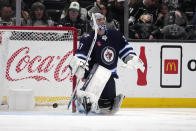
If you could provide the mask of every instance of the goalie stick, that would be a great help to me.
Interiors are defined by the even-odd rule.
[[[98,26],[96,22],[96,20],[93,12],[92,14],[92,18],[93,22],[94,26],[93,24],[95,32],[93,40],[91,46],[87,55],[86,61],[85,62],[82,66],[82,68],[84,68],[85,70],[86,65],[87,65],[91,54],[94,47],[95,43],[97,39],[97,36]],[[75,95],[76,91],[81,79],[80,79],[76,81],[78,82],[77,83],[75,88],[71,96],[71,98],[68,104],[68,110],[72,102],[75,97]]]

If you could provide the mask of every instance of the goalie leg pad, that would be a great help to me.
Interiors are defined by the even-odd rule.
[[[99,108],[105,108],[112,109],[113,103],[114,103],[114,99],[102,99],[100,98],[98,102]]]
[[[114,114],[119,111],[120,107],[125,96],[122,94],[120,94],[113,99],[100,99],[99,102],[99,113],[103,114],[110,115]]]
[[[76,106],[77,111],[81,113],[85,113],[85,110],[83,105],[82,104],[82,100],[81,99],[76,97],[76,100],[75,98],[74,102]]]
[[[114,100],[115,99],[99,99],[98,103],[99,107],[98,113],[99,112],[101,114],[106,114],[107,115],[108,113],[109,115],[113,106]]]
[[[79,110],[81,109],[81,104],[83,107],[83,109],[86,114],[91,111],[91,112],[95,112],[97,108],[98,103],[98,99],[99,99],[104,88],[106,84],[111,76],[111,71],[97,64],[95,64],[84,84],[82,88],[78,90],[77,91],[77,99],[79,102],[80,103],[76,103],[76,107],[78,105],[77,109]],[[78,111],[80,112],[82,111]]]
[[[111,71],[100,65],[96,64],[93,67],[93,68],[87,78],[87,79],[84,84],[82,88],[83,91],[84,89],[84,91],[95,95],[96,97],[94,98],[96,98],[94,102],[97,103],[103,90],[111,75]]]
[[[126,97],[122,94],[119,94],[119,95],[115,97],[113,106],[111,112],[113,114],[114,114],[118,111],[119,111],[121,105],[123,101],[123,99]]]
[[[81,98],[81,99],[85,97],[88,98],[89,98],[89,102],[91,103],[95,103],[97,99],[95,94],[93,94],[89,92],[84,91],[79,89],[78,91],[77,89],[77,98]]]
[[[88,114],[90,111],[95,112],[97,110],[97,106],[96,99],[97,99],[95,95],[91,93],[80,90],[78,90],[77,93],[75,103],[76,107],[78,111],[78,112],[83,113],[84,113]]]

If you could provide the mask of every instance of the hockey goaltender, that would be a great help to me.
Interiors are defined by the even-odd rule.
[[[76,52],[76,54],[72,59],[69,66],[71,70],[72,74],[77,76],[78,82],[83,78],[85,78],[84,85],[80,88],[76,88],[77,94],[72,98],[75,102],[76,106],[78,112],[88,114],[89,112],[93,113],[106,114],[115,114],[120,108],[120,106],[124,98],[123,94],[116,95],[115,79],[118,79],[117,70],[116,72],[118,60],[119,57],[130,69],[140,69],[142,72],[145,69],[144,64],[140,58],[136,54],[133,49],[128,43],[125,38],[120,31],[112,29],[106,29],[106,21],[104,16],[100,13],[96,13],[92,14],[92,18],[90,23],[93,29],[93,31],[83,36],[80,40],[79,46]]]

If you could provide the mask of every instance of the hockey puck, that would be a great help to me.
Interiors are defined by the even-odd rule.
[[[53,105],[53,108],[57,108],[58,106],[57,102],[56,104],[55,102]]]

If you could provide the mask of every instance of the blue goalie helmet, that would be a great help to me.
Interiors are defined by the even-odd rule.
[[[95,16],[95,20],[97,20],[103,18],[105,19],[105,16],[100,13],[95,13],[94,16]],[[104,24],[102,24],[98,25],[99,30],[106,30],[106,24],[104,21]],[[96,29],[94,27],[94,23],[92,17],[90,23],[90,24],[93,30]]]

